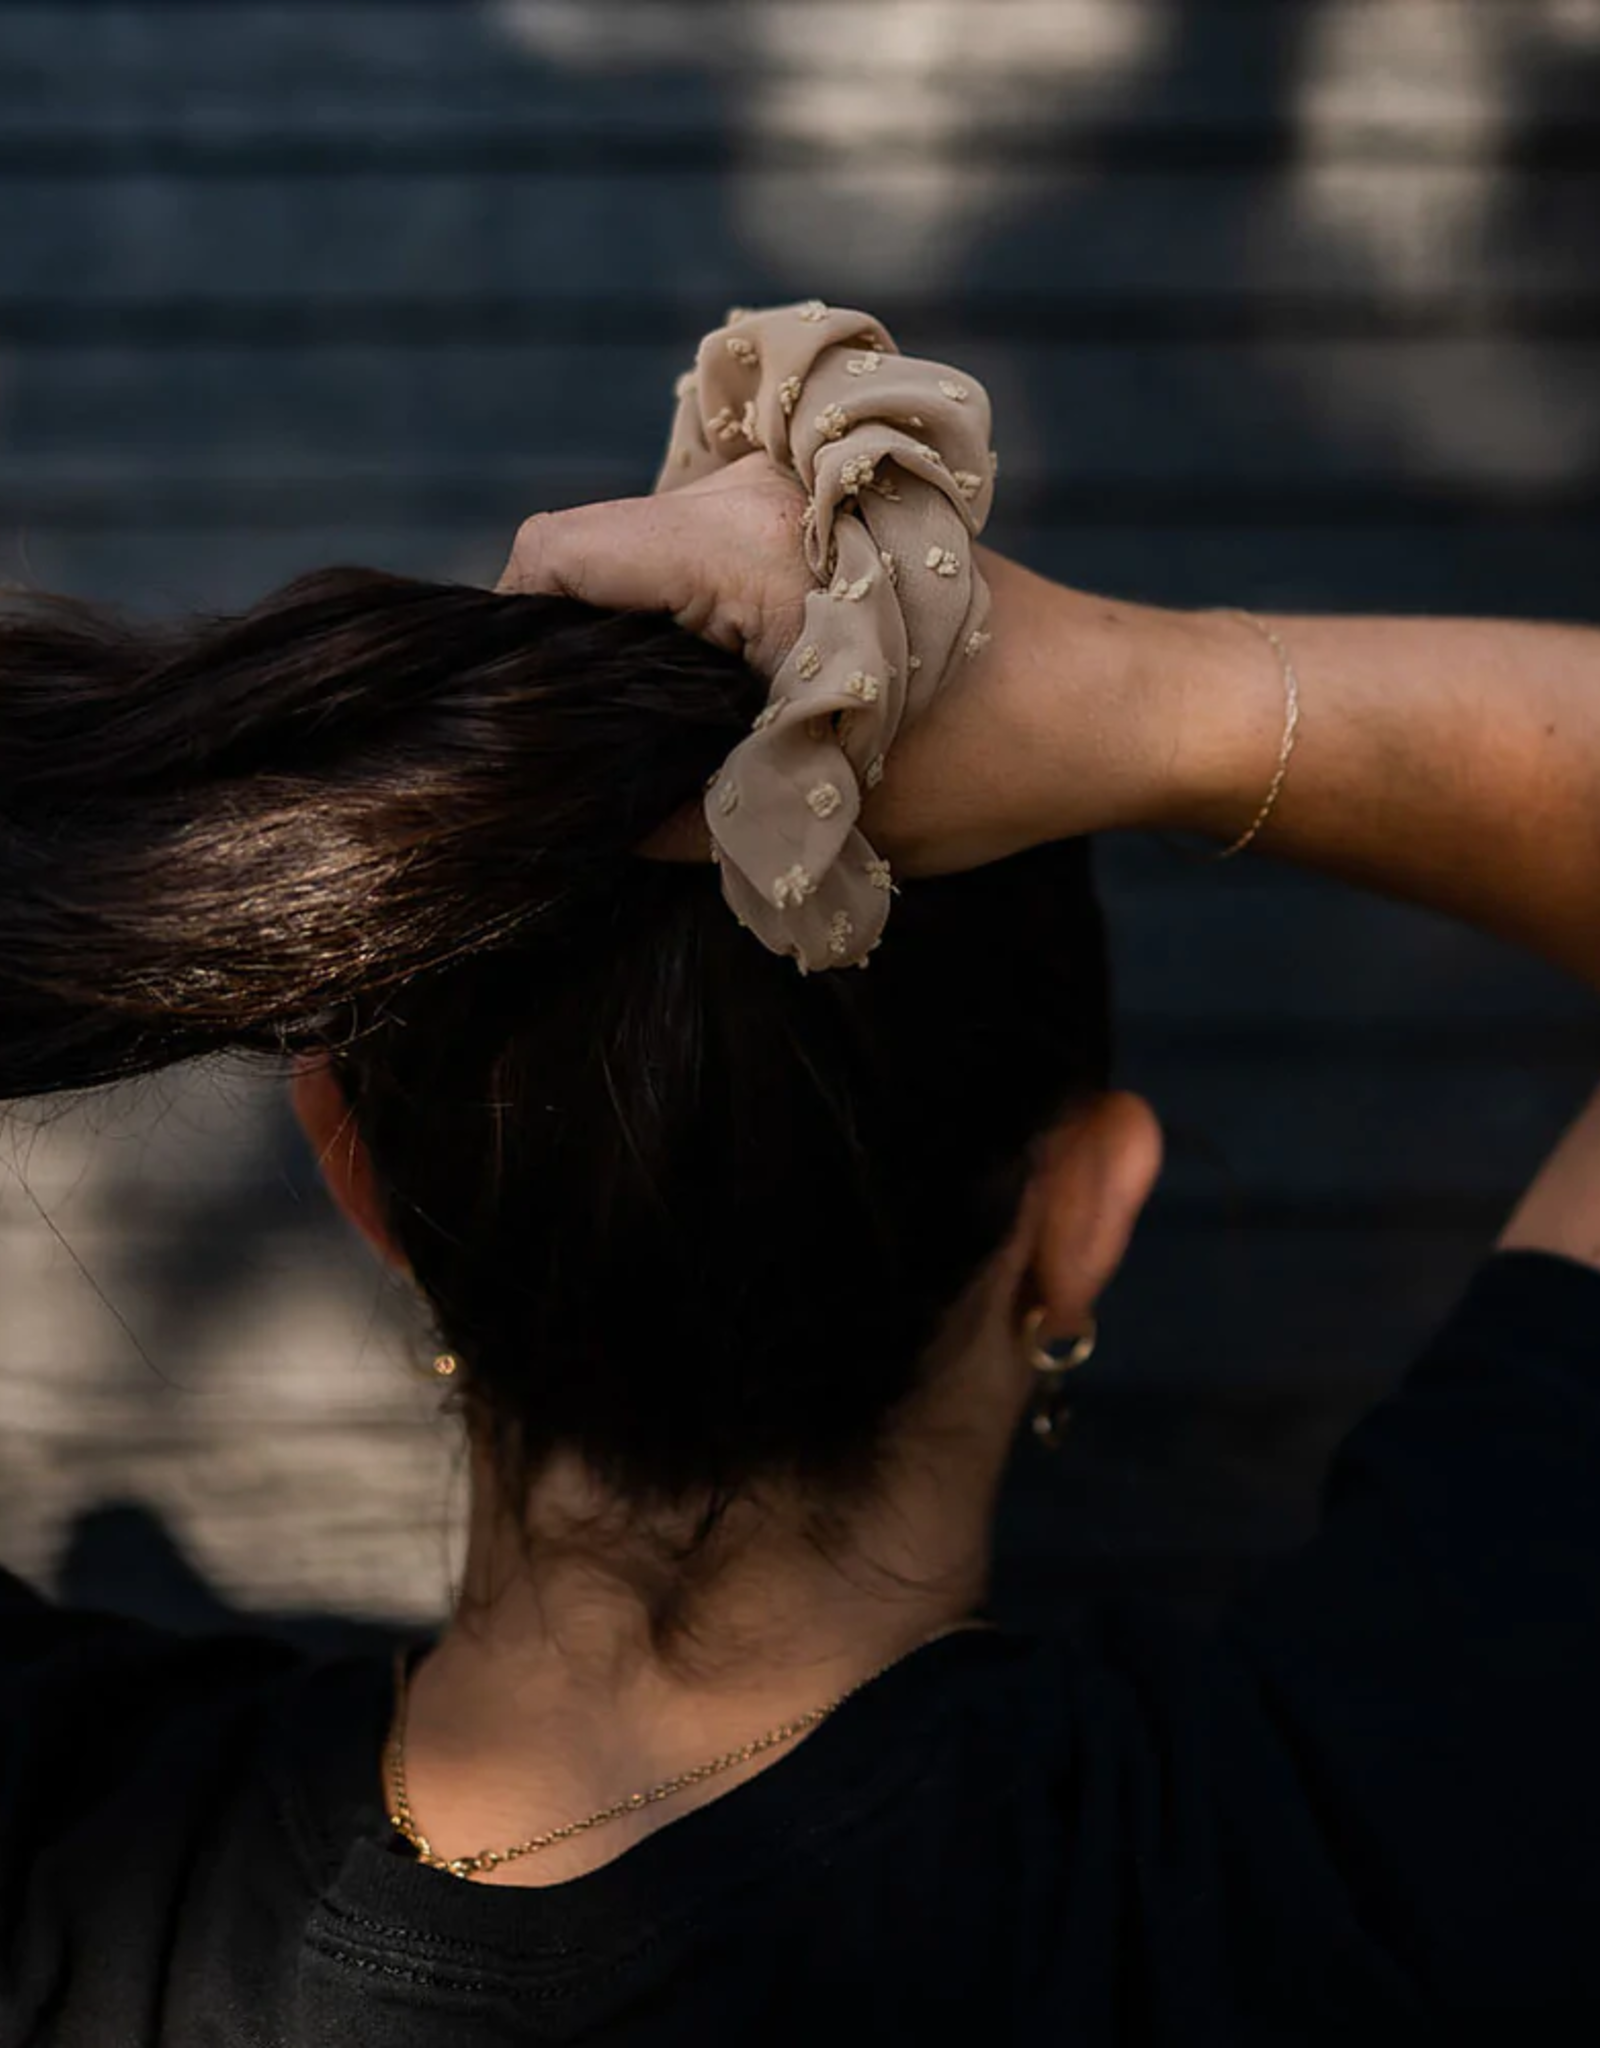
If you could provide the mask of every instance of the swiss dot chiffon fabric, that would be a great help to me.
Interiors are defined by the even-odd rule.
[[[795,958],[802,971],[862,964],[882,938],[893,878],[856,825],[864,797],[892,767],[892,741],[984,643],[990,598],[971,547],[991,511],[996,467],[988,393],[970,373],[901,354],[882,323],[864,312],[809,302],[753,311],[737,309],[699,344],[695,365],[677,383],[678,410],[655,490],[677,488],[760,449],[806,489],[805,548],[818,587],[806,598],[803,630],[773,679],[766,707],[709,786],[704,807],[727,900],[739,919],[771,950]]]

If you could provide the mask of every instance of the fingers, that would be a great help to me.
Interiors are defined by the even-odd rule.
[[[774,626],[799,628],[798,610],[810,583],[799,531],[806,496],[794,480],[782,478],[763,455],[741,460],[668,494],[597,502],[531,516],[519,531],[497,589],[507,593],[565,596],[597,607],[669,613],[682,626],[738,653],[771,639]]]
[[[539,512],[526,519],[519,529],[497,590],[518,594],[543,594],[571,597],[598,604],[616,601],[593,595],[591,566],[597,542],[592,515],[598,510],[618,508],[587,505],[560,512]],[[603,574],[604,553],[600,557]]]
[[[683,521],[663,519],[661,506],[653,499],[604,501],[532,516],[522,524],[498,589],[509,593],[562,595],[594,606],[622,610],[657,610],[677,613],[686,604],[692,561],[687,559]]]

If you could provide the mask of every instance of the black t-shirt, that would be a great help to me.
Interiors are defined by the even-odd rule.
[[[1550,1254],[1492,1257],[1406,1382],[1349,1435],[1331,1468],[1321,1532],[1203,1631],[1128,1605],[1075,1609],[1050,1636],[961,1633],[923,1647],[866,1688],[773,1766],[580,1879],[528,1891],[475,1886],[415,1865],[386,1835],[378,1770],[392,1684],[381,1656],[317,1662],[266,1639],[186,1640],[135,1624],[55,1609],[10,1580],[0,1591],[0,2048],[301,2048],[565,2041],[616,2044],[1184,2043],[1594,2043],[1600,2025],[1600,1273]]]

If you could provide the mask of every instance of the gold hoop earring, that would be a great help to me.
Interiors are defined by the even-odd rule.
[[[1092,1357],[1099,1337],[1095,1317],[1088,1315],[1084,1330],[1069,1342],[1062,1356],[1040,1344],[1039,1335],[1047,1312],[1044,1305],[1030,1309],[1024,1323],[1024,1341],[1028,1364],[1037,1377],[1032,1409],[1031,1432],[1047,1449],[1058,1449],[1072,1413],[1062,1398],[1066,1375]]]

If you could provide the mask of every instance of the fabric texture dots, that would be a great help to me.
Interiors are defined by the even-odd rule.
[[[882,939],[895,889],[890,871],[858,823],[863,803],[892,767],[894,742],[926,709],[955,672],[988,642],[989,591],[972,551],[992,508],[995,472],[990,398],[981,382],[959,366],[905,356],[881,320],[860,309],[813,300],[737,309],[704,339],[674,389],[678,408],[654,489],[676,489],[760,450],[807,494],[799,539],[813,581],[796,641],[769,685],[767,702],[705,791],[704,808],[723,893],[735,917],[756,939],[806,972],[865,963]]]

